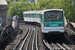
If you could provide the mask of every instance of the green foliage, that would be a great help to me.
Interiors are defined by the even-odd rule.
[[[51,9],[63,9],[65,13],[66,18],[72,20],[70,21],[75,20],[74,14],[75,14],[74,10],[75,12],[75,5],[71,5],[71,0],[38,0],[38,2],[36,3],[32,2],[34,3],[30,3],[26,2],[31,0],[22,0],[19,2],[13,2],[9,4],[9,17],[12,16],[16,15],[20,17],[23,17],[23,12],[25,11],[38,10]]]
[[[9,4],[9,12],[8,10],[9,14],[9,17],[16,15],[20,17],[24,16],[22,15],[24,11],[26,11],[31,9],[30,5],[29,5],[25,2],[13,2]]]
[[[27,2],[27,0],[21,0],[21,2]]]
[[[21,0],[21,2],[27,2],[27,3],[31,0]]]
[[[75,12],[75,5],[71,5],[71,0],[39,0],[37,4],[37,8],[42,10],[45,9],[62,9],[66,12],[65,13],[66,18],[72,20],[70,21],[75,20],[74,14],[75,14],[74,10]],[[38,5],[38,3],[39,3],[39,4]]]
[[[75,0],[73,0],[74,1],[75,3]]]
[[[11,0],[6,0],[9,5],[10,1]]]

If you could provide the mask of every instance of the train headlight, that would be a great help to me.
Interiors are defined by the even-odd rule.
[[[50,25],[45,25],[48,26]]]
[[[62,24],[58,24],[58,26],[62,26]]]

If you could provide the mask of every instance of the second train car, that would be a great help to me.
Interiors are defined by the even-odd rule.
[[[64,12],[62,9],[46,9],[48,10],[35,11],[24,11],[23,14],[24,21],[26,22],[35,23],[33,22],[40,23],[42,32],[45,33],[53,32],[57,32],[64,33],[65,31],[64,26],[65,28],[65,21],[64,23],[65,19]]]

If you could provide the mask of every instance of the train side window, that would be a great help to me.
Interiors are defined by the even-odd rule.
[[[26,13],[25,16],[26,18]]]
[[[29,18],[29,13],[28,16]]]
[[[28,14],[26,14],[26,17],[28,17]]]
[[[32,18],[32,13],[31,16]]]
[[[40,14],[41,21],[42,23],[42,14]]]
[[[30,19],[30,14],[28,14],[29,16]]]
[[[26,13],[26,15],[25,18],[27,15]]]
[[[34,17],[34,14],[32,14],[32,17]]]
[[[40,18],[40,14],[36,14],[36,17],[39,18]]]
[[[29,17],[31,17],[31,14],[29,14]]]

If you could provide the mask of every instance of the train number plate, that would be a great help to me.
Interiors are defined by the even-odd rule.
[[[55,24],[52,25],[55,26]]]

